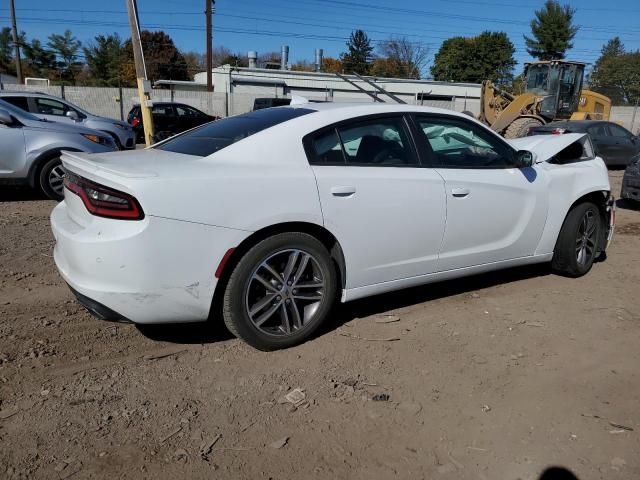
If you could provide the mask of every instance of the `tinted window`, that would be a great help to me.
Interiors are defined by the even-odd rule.
[[[25,97],[2,97],[3,100],[19,108],[28,112],[29,110],[28,103],[28,99]]]
[[[412,150],[403,118],[384,118],[338,127],[337,130],[343,146],[346,162],[361,165],[407,165],[418,164],[417,159]]]
[[[177,115],[181,117],[197,117],[202,116],[202,113],[198,111],[191,107],[184,105],[177,105],[175,107]]]
[[[629,138],[631,135],[627,130],[617,125],[613,124],[609,124],[609,129],[611,133],[612,136],[622,138]]]
[[[607,132],[605,124],[598,124],[588,128],[587,131],[590,135],[597,137],[603,137],[607,136]]]
[[[312,140],[312,146],[316,163],[331,164],[344,164],[345,160],[342,149],[342,145],[335,129],[332,129],[319,135]]]
[[[514,166],[513,157],[513,150],[477,125],[456,119],[418,117],[417,121],[420,130],[424,135],[433,153],[435,166],[450,168],[510,168]]]
[[[276,108],[274,109],[267,109],[227,118],[207,124],[179,135],[156,147],[161,150],[200,156],[207,156],[256,133],[276,125],[301,116],[314,112],[314,110],[301,108]]]
[[[65,104],[59,101],[47,98],[35,98],[36,108],[37,113],[42,114],[49,115],[64,116],[66,112],[70,110]]]
[[[152,115],[161,116],[170,116],[174,115],[173,108],[171,105],[164,105],[160,104],[158,105],[154,105],[152,108]]]

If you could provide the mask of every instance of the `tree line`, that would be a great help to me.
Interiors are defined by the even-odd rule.
[[[516,93],[521,93],[523,78],[513,74],[516,63],[514,45],[505,32],[485,31],[476,36],[459,36],[446,39],[432,58],[429,49],[420,42],[414,42],[403,36],[394,36],[374,43],[363,29],[352,31],[344,50],[337,58],[327,57],[323,59],[322,71],[336,73],[356,73],[364,75],[413,79],[429,77],[437,81],[478,83],[486,79]],[[27,40],[25,33],[21,31],[18,41],[24,56],[23,67],[24,76],[48,78],[55,83],[97,86],[135,86],[136,82],[131,39],[123,40],[116,34],[98,35],[84,46],[68,29],[62,34],[52,34],[44,42],[38,39]],[[610,97],[615,105],[635,104],[640,96],[640,51],[627,52],[619,38],[615,37],[605,45],[589,76],[590,88]],[[540,60],[563,59],[573,47],[573,41],[580,28],[573,22],[576,10],[555,0],[547,0],[543,7],[535,12],[530,24],[531,35],[523,37],[530,57]],[[163,79],[190,80],[194,74],[205,70],[205,58],[201,53],[180,51],[169,35],[162,31],[142,31],[141,36],[148,76],[151,81]],[[14,48],[10,27],[0,29],[0,72],[15,74]],[[214,49],[213,65],[249,66],[246,55],[221,46]],[[259,64],[280,63],[280,52],[265,52],[258,59]],[[291,64],[292,71],[313,71],[314,64],[306,59]]]

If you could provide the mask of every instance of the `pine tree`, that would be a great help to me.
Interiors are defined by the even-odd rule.
[[[531,22],[531,27],[533,38],[524,36],[528,53],[532,56],[541,60],[564,59],[567,51],[574,47],[572,41],[580,27],[573,25],[573,20],[576,10],[567,5],[561,6],[559,2],[555,0],[547,0],[543,9],[535,11],[535,18]]]
[[[367,34],[362,30],[357,30],[351,33],[349,41],[346,44],[349,51],[342,54],[341,59],[345,73],[367,74],[372,60],[372,56],[373,48]]]

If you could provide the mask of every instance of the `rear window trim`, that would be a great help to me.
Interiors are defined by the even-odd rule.
[[[300,117],[317,112],[318,111],[310,108],[275,107],[271,108],[248,112],[240,115],[228,117],[218,120],[213,120],[188,130],[154,145],[151,148],[170,152],[197,156],[205,158],[227,148],[229,146],[242,141],[256,134]],[[236,119],[243,117],[260,116],[267,115],[267,111],[276,109],[280,111],[289,110],[296,113],[283,120],[269,124],[269,125],[226,145],[223,147],[203,155],[197,153],[167,149],[163,147],[184,137],[209,127],[213,124],[218,124],[227,120]]]

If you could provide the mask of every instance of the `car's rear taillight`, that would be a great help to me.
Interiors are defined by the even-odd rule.
[[[558,128],[554,128],[556,129],[551,130],[551,134],[557,135],[564,134],[566,131],[566,129]]]
[[[67,172],[64,179],[64,185],[66,189],[80,197],[88,211],[92,214],[98,216],[108,218],[130,220],[140,220],[144,218],[144,214],[140,205],[136,199],[130,195],[93,182],[74,174]]]
[[[137,117],[133,117],[130,122],[130,124],[134,127],[138,126],[140,122],[140,119]]]

